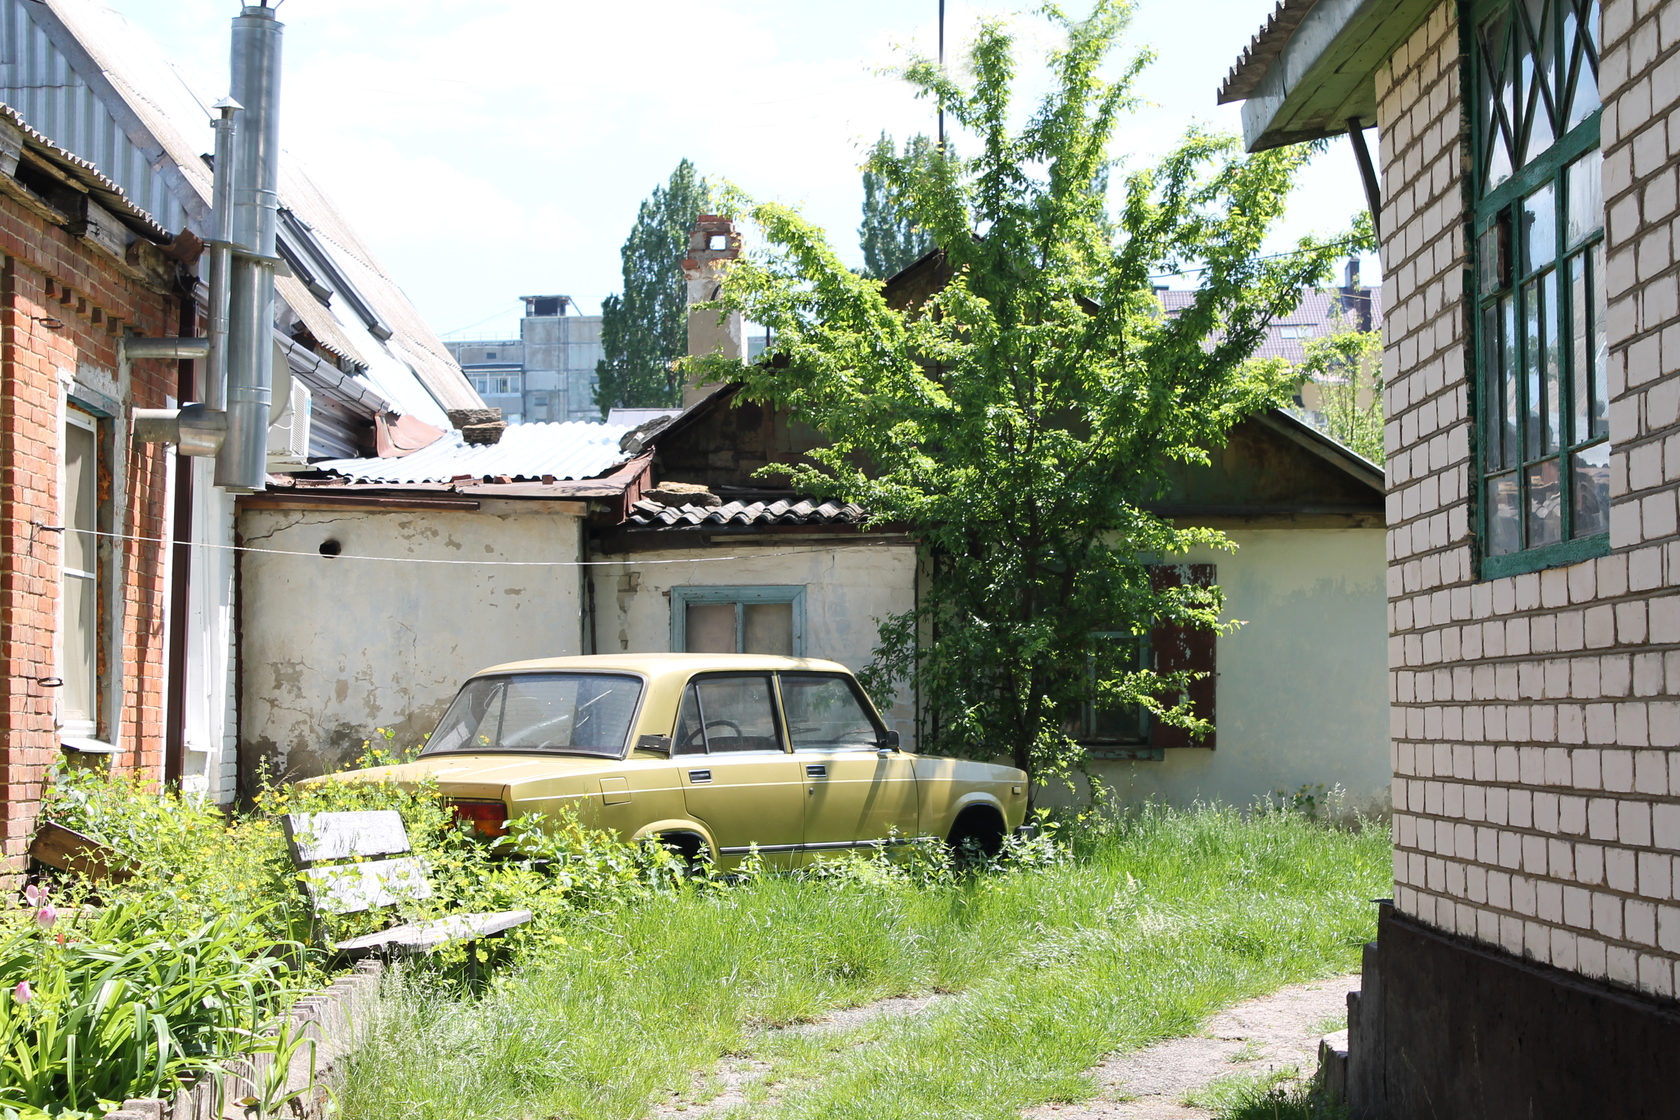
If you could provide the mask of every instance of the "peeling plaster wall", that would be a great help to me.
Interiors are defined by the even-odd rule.
[[[721,544],[711,549],[647,552],[616,566],[593,568],[597,649],[601,653],[670,651],[672,587],[795,585],[805,586],[805,655],[839,662],[857,671],[871,661],[877,638],[877,619],[913,609],[916,557],[913,545],[800,541],[795,538],[785,545]],[[907,747],[913,747],[915,730],[912,698],[907,687],[882,714]]]
[[[542,502],[486,502],[481,510],[383,510],[305,511],[250,509],[241,512],[240,525],[246,547],[303,552],[303,557],[246,552],[241,559],[241,746],[247,761],[269,757],[294,777],[326,771],[355,756],[377,727],[394,729],[399,747],[417,743],[433,726],[467,674],[494,663],[543,656],[581,653],[579,519]],[[446,564],[359,560],[354,555],[452,562]],[[323,558],[318,549],[328,539],[339,541],[343,555]],[[492,561],[545,562],[558,566],[494,567]]]
[[[1225,617],[1245,620],[1242,627],[1217,639],[1216,749],[1168,748],[1162,761],[1093,763],[1092,770],[1129,802],[1153,797],[1181,806],[1200,799],[1245,806],[1275,790],[1297,791],[1302,785],[1345,788],[1349,808],[1386,810],[1390,782],[1385,531],[1378,529],[1226,530],[1239,547],[1235,553],[1196,553],[1190,560],[1217,564],[1217,578],[1225,596]]]

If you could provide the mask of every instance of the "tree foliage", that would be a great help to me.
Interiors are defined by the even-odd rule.
[[[682,381],[672,364],[686,352],[686,289],[681,267],[695,221],[711,204],[710,188],[687,159],[681,160],[664,186],[658,187],[642,203],[635,223],[621,250],[623,293],[609,296],[602,303],[602,343],[605,356],[599,361],[595,402],[603,416],[613,407],[673,407],[680,404]]]
[[[889,278],[915,262],[931,248],[931,237],[912,221],[905,206],[896,197],[892,184],[904,182],[919,168],[925,166],[933,154],[933,146],[925,135],[919,134],[904,143],[902,153],[896,152],[891,136],[882,131],[862,171],[863,201],[859,235],[865,261],[865,274],[880,279]]]
[[[1305,342],[1305,359],[1296,370],[1317,388],[1324,432],[1372,462],[1382,464],[1385,457],[1383,395],[1381,368],[1381,330],[1360,331],[1344,318],[1338,318],[1330,334]]]
[[[943,247],[952,278],[920,307],[889,307],[881,282],[849,273],[819,230],[784,205],[744,201],[770,249],[736,263],[724,281],[721,302],[772,328],[780,361],[746,368],[696,362],[710,377],[741,377],[749,396],[785,407],[823,431],[830,444],[785,471],[800,489],[863,503],[875,523],[906,525],[918,536],[929,576],[915,610],[882,621],[876,679],[914,680],[923,706],[922,748],[979,757],[1007,756],[1043,782],[1082,757],[1067,731],[1087,702],[1142,704],[1155,720],[1206,732],[1179,692],[1187,678],[1125,667],[1125,652],[1097,632],[1147,633],[1158,624],[1221,627],[1218,589],[1151,586],[1149,567],[1200,547],[1230,547],[1217,530],[1176,526],[1150,512],[1178,464],[1204,464],[1238,418],[1283,400],[1295,382],[1281,363],[1249,361],[1269,322],[1294,308],[1303,286],[1322,282],[1347,240],[1309,241],[1281,257],[1260,252],[1306,153],[1292,148],[1243,157],[1232,139],[1192,130],[1158,165],[1125,175],[1115,215],[1098,189],[1109,143],[1145,54],[1108,81],[1103,70],[1128,10],[1123,0],[1099,0],[1090,19],[1076,22],[1047,7],[1066,44],[1049,58],[1054,86],[1021,128],[1012,130],[1013,38],[1003,25],[983,27],[971,50],[972,85],[960,85],[929,60],[912,60],[905,75],[978,140],[972,160],[934,152],[927,161],[877,164],[909,219]],[[1152,278],[1199,267],[1202,286],[1179,315],[1164,315]]]

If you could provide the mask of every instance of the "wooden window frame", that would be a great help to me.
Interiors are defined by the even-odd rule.
[[[1472,495],[1480,578],[1488,579],[1576,563],[1609,553],[1608,530],[1575,536],[1576,456],[1602,447],[1609,454],[1607,424],[1601,432],[1592,413],[1594,385],[1590,369],[1586,372],[1588,432],[1577,432],[1575,309],[1570,301],[1570,267],[1584,261],[1589,311],[1603,282],[1604,218],[1601,207],[1596,230],[1571,242],[1568,236],[1567,178],[1571,164],[1600,148],[1600,107],[1508,174],[1504,181],[1484,191],[1483,180],[1491,139],[1483,103],[1489,92],[1479,29],[1504,8],[1519,19],[1523,0],[1476,0],[1461,6],[1465,70],[1465,111],[1471,116],[1471,220],[1466,294],[1470,320],[1469,396],[1475,468]],[[1556,358],[1558,433],[1553,447],[1545,447],[1545,414],[1536,453],[1530,414],[1531,381],[1544,386],[1545,374],[1530,376],[1525,331],[1531,301],[1550,292],[1555,305],[1549,324],[1537,310],[1535,321],[1556,331]],[[1554,236],[1549,257],[1532,268],[1525,258],[1517,220],[1525,200],[1551,187]],[[1557,540],[1530,545],[1529,476],[1554,464],[1559,503]],[[1507,478],[1517,485],[1517,545],[1512,551],[1494,552],[1493,504],[1489,489]],[[1515,367],[1511,425],[1504,425],[1503,402],[1491,386],[1490,354],[1495,347]],[[1554,56],[1561,46],[1561,12],[1572,0],[1554,0]],[[1497,462],[1507,431],[1514,447]],[[1488,314],[1494,317],[1498,338],[1489,336]],[[1503,323],[1515,324],[1509,339]]]

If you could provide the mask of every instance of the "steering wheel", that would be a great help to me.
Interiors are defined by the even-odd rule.
[[[702,727],[695,728],[686,735],[680,746],[685,750],[693,745],[695,741],[708,733],[714,727],[722,726],[730,729],[734,736],[739,739],[744,737],[742,730],[736,723],[727,719],[718,718],[707,721]]]

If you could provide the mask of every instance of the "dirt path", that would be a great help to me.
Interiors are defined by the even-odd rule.
[[[1345,1016],[1347,993],[1359,985],[1358,973],[1292,986],[1231,1008],[1214,1017],[1200,1035],[1169,1040],[1143,1050],[1110,1057],[1091,1069],[1101,1088],[1094,1100],[1076,1105],[1045,1105],[1027,1112],[1025,1120],[1211,1120],[1213,1112],[1181,1103],[1185,1096],[1225,1076],[1258,1076],[1292,1066],[1308,1077],[1316,1066],[1318,1041],[1325,1023]],[[746,1102],[749,1088],[766,1077],[771,1065],[747,1055],[727,1058],[709,1075],[697,1075],[689,1094],[656,1104],[654,1116],[687,1120],[717,1115]],[[883,1016],[915,1016],[938,1002],[939,997],[899,998],[833,1012],[820,1020],[765,1032],[813,1034],[853,1030]],[[772,1085],[770,1100],[778,1094]]]
[[[1097,1097],[1078,1105],[1044,1105],[1025,1114],[1031,1120],[1211,1120],[1213,1112],[1184,1104],[1182,1098],[1226,1076],[1258,1076],[1293,1065],[1306,1078],[1314,1071],[1323,1024],[1346,1016],[1346,994],[1360,985],[1358,973],[1292,986],[1231,1008],[1214,1017],[1200,1035],[1169,1040],[1139,1051],[1109,1057],[1091,1071],[1101,1084]]]

